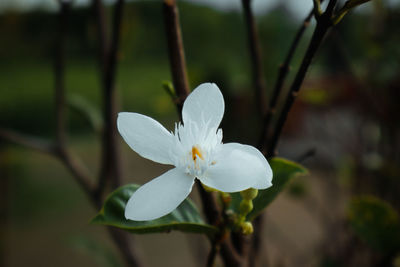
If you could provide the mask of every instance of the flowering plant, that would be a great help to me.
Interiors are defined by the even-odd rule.
[[[218,129],[224,113],[224,99],[218,87],[211,83],[204,83],[197,87],[187,98],[183,105],[182,114],[183,123],[176,123],[174,132],[168,132],[161,124],[149,117],[136,113],[119,113],[117,122],[119,131],[127,144],[136,152],[143,157],[162,164],[174,165],[174,168],[140,187],[130,198],[125,209],[125,218],[133,220],[142,221],[156,219],[173,211],[189,194],[196,178],[200,180],[202,184],[223,192],[237,192],[250,188],[265,189],[271,186],[272,172],[270,165],[260,151],[251,146],[237,143],[222,144],[222,130]]]

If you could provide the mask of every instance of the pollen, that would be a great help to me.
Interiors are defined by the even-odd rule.
[[[192,149],[192,157],[193,161],[196,161],[197,157],[202,158],[200,159],[204,160],[203,156],[200,151],[196,146],[193,146]]]

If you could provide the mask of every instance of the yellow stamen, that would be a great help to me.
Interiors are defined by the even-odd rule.
[[[195,146],[193,146],[192,149],[192,157],[193,161],[196,161],[197,157],[197,156],[201,158],[202,160],[204,159],[201,153],[197,147]]]

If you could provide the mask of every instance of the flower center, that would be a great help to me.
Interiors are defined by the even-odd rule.
[[[191,151],[193,161],[196,162],[197,157],[198,157],[203,160],[204,160],[204,158],[200,151],[199,150],[196,146],[193,146],[192,149],[192,153]]]
[[[191,176],[200,177],[207,171],[208,167],[215,164],[214,158],[215,151],[218,149],[222,142],[222,131],[211,128],[206,125],[201,125],[190,121],[183,125],[178,122],[175,126],[173,149],[171,152],[171,156],[175,166],[182,169],[186,173]]]

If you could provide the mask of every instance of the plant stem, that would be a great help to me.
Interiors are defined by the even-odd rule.
[[[251,7],[251,0],[242,0],[242,3],[247,30],[247,36],[251,62],[252,68],[253,81],[253,85],[255,89],[255,98],[258,110],[258,114],[262,117],[264,115],[266,103],[265,99],[266,85],[262,61],[261,48],[259,40],[258,32],[256,24],[253,13]]]
[[[292,84],[288,95],[283,107],[283,109],[278,119],[276,128],[272,136],[271,141],[267,150],[267,155],[273,156],[275,153],[276,146],[287,118],[289,112],[297,96],[303,82],[308,69],[324,37],[328,30],[332,25],[329,14],[325,12],[317,21],[317,24],[309,45],[306,52],[299,69]],[[329,5],[330,3],[336,1],[330,1]]]
[[[105,190],[108,182],[114,188],[120,186],[121,182],[121,170],[117,137],[118,137],[116,124],[117,116],[117,103],[115,85],[118,55],[124,4],[125,0],[117,0],[114,10],[112,24],[111,41],[107,36],[106,23],[104,13],[104,8],[100,0],[94,0],[93,5],[95,10],[99,39],[99,60],[102,77],[104,106],[103,111],[104,123],[104,127],[102,142],[102,154],[100,175],[95,193],[93,197],[98,206],[101,206]],[[128,234],[117,229],[107,227],[110,234],[115,243],[118,247],[127,265],[132,267],[141,266],[132,243]]]
[[[330,18],[337,0],[330,0],[328,7],[325,13],[321,15],[313,9],[310,12],[298,30],[283,64],[280,67],[277,79],[268,109],[265,115],[262,130],[258,144],[259,149],[265,154],[268,159],[274,156],[278,140],[280,136],[289,111],[300,88],[310,64],[327,31],[332,25]],[[272,119],[276,111],[279,97],[282,91],[283,85],[289,71],[291,61],[303,35],[312,17],[312,15],[318,13],[317,21],[317,25],[301,65],[297,73],[294,81],[290,89],[290,93],[286,100],[284,108],[279,117],[277,125],[273,133],[271,138],[268,138],[268,145],[266,142],[266,138],[272,127]],[[252,247],[250,252],[249,263],[250,266],[255,266],[262,244],[261,234],[263,230],[263,224],[265,219],[262,213],[254,222],[254,232],[252,242]],[[264,150],[267,146],[267,151]]]
[[[212,243],[212,245],[211,249],[207,258],[207,261],[206,266],[209,267],[214,267],[215,265],[216,256],[217,256],[219,250],[219,246],[215,243]]]
[[[308,16],[304,20],[302,24],[298,30],[293,41],[290,47],[287,55],[282,65],[280,65],[277,78],[268,108],[264,117],[262,129],[258,143],[258,148],[262,151],[264,151],[266,144],[266,139],[267,135],[270,131],[272,119],[276,111],[277,106],[279,97],[282,91],[283,86],[290,69],[290,65],[292,61],[294,55],[299,45],[300,41],[303,36],[306,29],[309,25],[311,19],[313,15],[313,10],[311,10]],[[268,159],[273,155],[266,155]]]
[[[116,125],[117,115],[117,106],[115,84],[117,61],[117,56],[119,48],[122,14],[124,4],[124,0],[118,0],[115,6],[113,17],[111,43],[109,44],[100,44],[100,49],[107,49],[101,59],[103,67],[102,66],[103,96],[104,106],[103,111],[104,123],[104,127],[102,142],[102,151],[101,170],[96,194],[98,199],[102,199],[102,195],[105,191],[107,183],[111,184],[112,188],[116,188],[120,185],[121,173],[119,154],[119,148],[117,140],[117,129]],[[101,28],[106,24],[102,20],[103,9],[101,4],[99,4],[97,13],[99,26],[99,33],[100,43],[107,40],[106,36],[103,36],[106,30]]]
[[[163,8],[165,27],[171,71],[175,91],[177,98],[176,104],[180,117],[183,103],[189,93],[189,89],[184,52],[182,37],[180,26],[178,9],[175,0],[163,0]],[[214,195],[206,192],[199,182],[196,179],[196,186],[199,191],[204,213],[208,223],[215,225],[221,222],[221,215]],[[221,245],[221,254],[226,266],[242,266],[240,257],[236,252],[228,240],[224,240]],[[215,258],[218,251],[210,251],[210,262],[212,263]],[[212,244],[212,250],[217,248],[216,240],[211,240]]]
[[[175,0],[163,0],[163,8],[165,28],[168,48],[169,61],[170,63],[171,74],[175,91],[178,98],[177,105],[179,114],[180,116],[183,103],[190,91],[189,88],[188,75],[187,77],[186,65],[183,42],[179,19],[179,14],[177,6]]]

